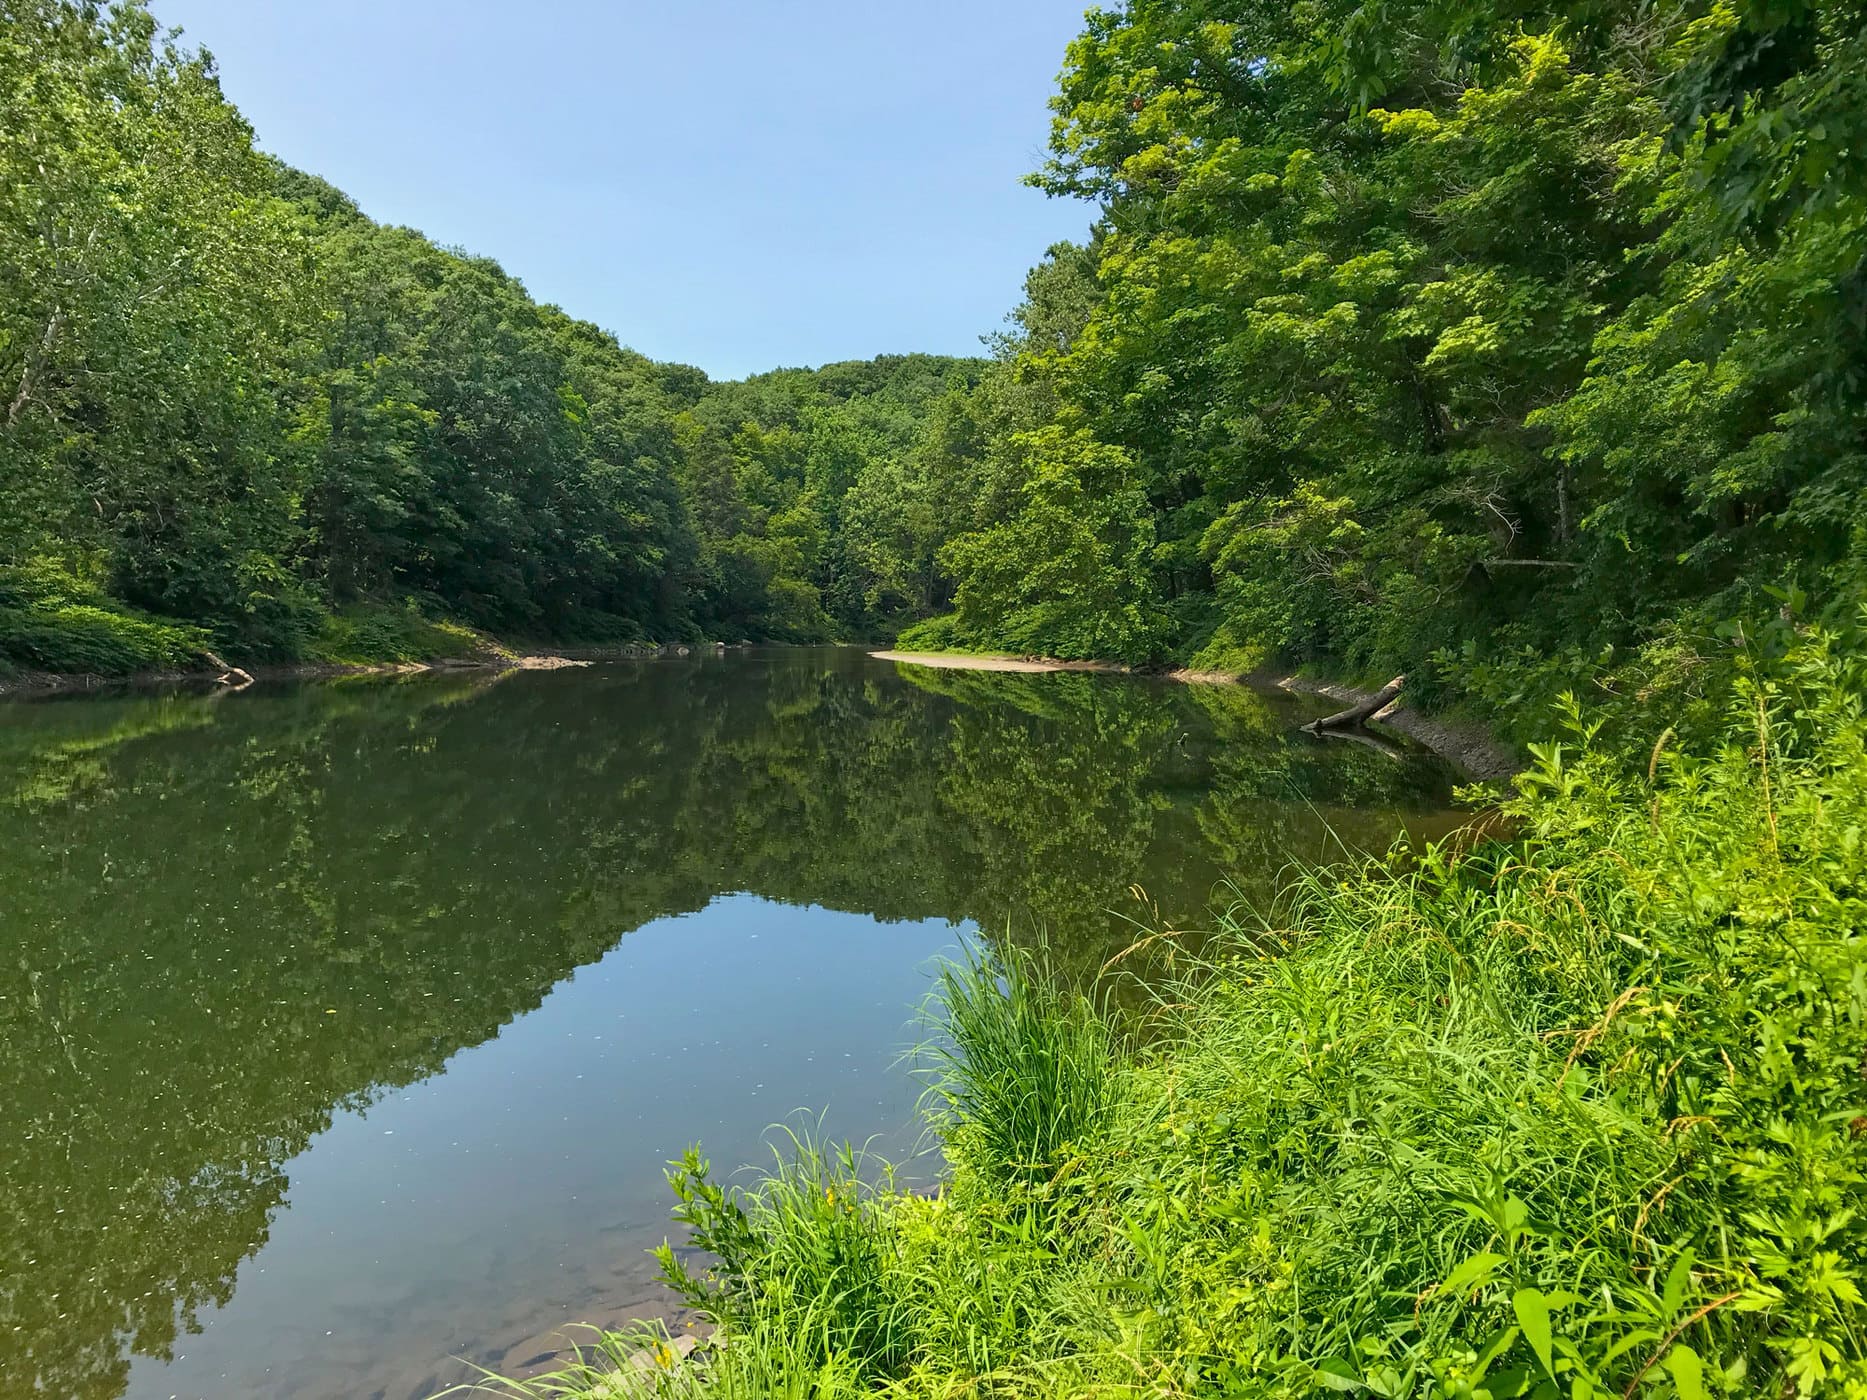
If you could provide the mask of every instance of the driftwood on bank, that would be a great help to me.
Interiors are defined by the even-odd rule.
[[[204,650],[200,653],[211,665],[220,669],[222,673],[217,679],[215,683],[237,690],[254,684],[254,677],[242,668],[231,665],[220,658],[214,652]]]
[[[1371,697],[1337,713],[1319,718],[1301,727],[1306,731],[1318,734],[1331,730],[1340,730],[1358,726],[1398,698],[1405,681],[1405,675],[1394,678]]]

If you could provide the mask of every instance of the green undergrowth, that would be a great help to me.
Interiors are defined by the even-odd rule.
[[[62,567],[43,562],[0,569],[0,674],[29,670],[120,676],[137,672],[200,666],[211,643],[206,629],[149,616],[107,597],[103,590]]]
[[[315,637],[307,649],[307,660],[333,664],[417,663],[474,656],[490,650],[488,640],[472,629],[453,621],[432,621],[412,606],[378,605],[348,609],[325,616]]]
[[[638,1393],[704,1396],[1376,1396],[1444,1400],[1867,1396],[1867,1314],[1861,1294],[1867,1149],[1867,668],[1859,638],[1806,629],[1785,646],[1741,660],[1716,734],[1688,750],[1662,729],[1631,765],[1572,701],[1508,805],[1512,838],[1301,876],[1275,908],[1232,908],[1199,963],[1119,1022],[1018,955],[951,966],[943,976],[945,1049],[931,1055],[928,1110],[952,1169],[937,1197],[896,1190],[857,1155],[801,1143],[754,1189],[722,1190],[696,1152],[674,1167],[677,1213],[717,1263],[697,1276],[664,1252],[668,1278],[720,1324],[725,1346],[684,1369],[650,1370]],[[592,1371],[559,1394],[604,1394]]]
[[[217,656],[234,663],[363,666],[428,663],[451,659],[512,659],[521,650],[569,646],[634,647],[649,643],[642,628],[631,620],[591,611],[567,613],[552,631],[514,641],[496,639],[482,631],[432,612],[428,604],[412,598],[359,603],[331,611],[307,608],[288,643],[255,650],[203,628],[144,613],[123,604],[62,566],[38,564],[0,569],[0,677],[26,671],[125,677],[145,672],[197,671],[218,665]]]
[[[1186,662],[1188,668],[1196,671],[1225,672],[1241,675],[1253,672],[1275,664],[1277,659],[1271,647],[1235,622],[1222,622],[1193,652]]]
[[[29,671],[122,677],[147,672],[203,669],[217,664],[212,658],[221,654],[233,661],[298,661],[337,665],[382,665],[513,654],[504,645],[461,623],[428,617],[412,603],[364,604],[314,616],[315,630],[290,652],[258,658],[215,638],[208,629],[138,612],[64,569],[44,565],[0,571],[0,675]]]
[[[915,652],[985,655],[1001,655],[1012,649],[1006,645],[989,646],[965,632],[956,614],[945,614],[926,619],[902,629],[892,643],[893,649]]]

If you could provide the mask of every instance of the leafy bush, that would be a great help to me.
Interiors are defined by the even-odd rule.
[[[953,613],[930,618],[903,629],[897,636],[895,645],[902,650],[929,652],[962,651],[968,649],[969,641],[962,633],[958,616]]]
[[[551,629],[551,637],[556,640],[590,644],[623,645],[640,643],[646,640],[648,634],[642,624],[635,619],[589,608],[565,608],[558,614]]]

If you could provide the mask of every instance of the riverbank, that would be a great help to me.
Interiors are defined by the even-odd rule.
[[[1404,695],[1369,717],[1368,723],[1393,729],[1450,761],[1479,781],[1498,782],[1510,779],[1526,767],[1523,754],[1497,738],[1482,721],[1466,717],[1428,714],[1407,703]],[[1299,674],[1251,678],[1258,683],[1268,683],[1294,693],[1324,697],[1349,705],[1364,703],[1376,696],[1375,688],[1354,686]],[[1239,678],[1180,673],[1175,677],[1195,683],[1210,680],[1234,682]]]
[[[1407,703],[1404,696],[1369,717],[1371,724],[1392,729],[1451,762],[1478,781],[1495,782],[1507,780],[1525,767],[1522,755],[1496,737],[1481,721],[1462,717],[1430,715]],[[1127,674],[1130,668],[1107,662],[1080,662],[1006,655],[951,652],[871,651],[877,659],[936,668],[1028,673],[1075,671]],[[1373,699],[1377,691],[1299,674],[1253,673],[1245,676],[1229,672],[1177,669],[1163,673],[1167,679],[1189,684],[1244,684],[1330,698],[1350,705]]]
[[[124,675],[26,670],[0,676],[0,700],[26,700],[69,695],[178,686],[201,686],[237,690],[256,682],[408,675],[442,672],[490,672],[553,670],[588,666],[605,662],[679,657],[726,650],[726,643],[660,645],[572,646],[545,652],[517,652],[501,647],[472,654],[413,661],[357,662],[306,662],[241,668],[211,665],[143,670]]]
[[[889,1189],[871,1161],[807,1144],[750,1192],[722,1189],[692,1153],[676,1174],[677,1213],[717,1264],[700,1278],[664,1258],[672,1283],[721,1326],[724,1347],[641,1390],[585,1377],[499,1387],[513,1394],[940,1396],[962,1394],[1292,1397],[1334,1392],[1399,1397],[1853,1395],[1867,1378],[1867,1314],[1850,1268],[1867,1247],[1857,1188],[1867,1176],[1867,989],[1861,982],[1867,850],[1867,671],[1855,650],[1814,634],[1749,678],[1722,734],[1695,752],[1674,752],[1658,732],[1605,752],[1581,737],[1540,750],[1509,806],[1514,839],[1433,853],[1398,872],[1380,863],[1303,875],[1276,908],[1227,910],[1203,960],[1151,997],[1145,1036],[1014,949],[947,967],[940,980],[929,1116],[953,1169],[936,1198]]]
[[[1127,669],[1113,663],[1073,661],[994,654],[879,650],[868,653],[876,659],[930,667],[937,669],[960,669],[1008,673],[1094,672],[1105,673],[1126,673]]]
[[[145,689],[170,686],[205,686],[236,690],[259,681],[326,679],[367,676],[390,676],[445,671],[545,670],[588,665],[592,662],[544,654],[465,659],[461,658],[378,663],[332,663],[312,662],[245,668],[216,667],[182,668],[141,671],[123,676],[82,673],[27,671],[0,677],[0,700],[48,698],[62,695]]]
[[[499,635],[406,602],[363,603],[318,613],[298,628],[284,651],[254,652],[223,643],[202,625],[139,612],[60,572],[43,572],[27,582],[0,569],[0,698],[27,698],[167,686],[214,685],[237,689],[255,680],[299,680],[460,670],[498,671],[557,668],[575,663],[686,655],[697,649],[723,650],[725,641],[653,641],[617,618],[594,632],[551,632]]]

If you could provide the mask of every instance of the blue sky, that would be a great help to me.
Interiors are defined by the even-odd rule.
[[[375,219],[415,226],[439,242],[496,258],[536,296],[605,326],[648,355],[697,364],[715,377],[910,350],[973,354],[1016,302],[1024,272],[1054,240],[1084,236],[1092,210],[1020,185],[1041,158],[1048,131],[1047,99],[1086,0],[954,0],[914,6],[894,0],[532,0],[152,0],[152,11],[219,60],[224,88],[254,125],[263,148],[342,187]]]

